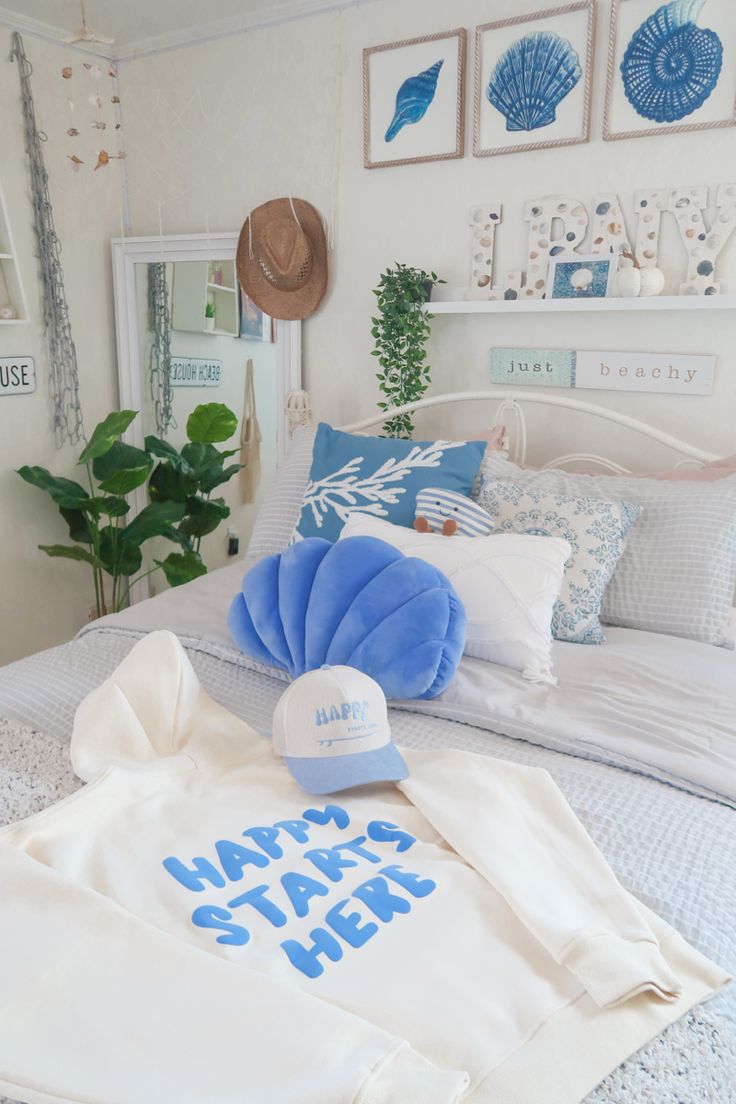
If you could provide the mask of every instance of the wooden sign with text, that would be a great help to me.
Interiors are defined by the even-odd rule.
[[[716,356],[609,351],[514,349],[491,349],[491,382],[511,386],[526,385],[546,387],[625,391],[701,396],[710,395],[713,391]]]

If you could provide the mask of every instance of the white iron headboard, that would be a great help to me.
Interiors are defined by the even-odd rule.
[[[460,403],[492,402],[497,404],[494,424],[512,424],[508,445],[512,459],[521,464],[525,463],[527,452],[527,428],[523,404],[550,406],[581,412],[628,429],[670,449],[682,457],[677,466],[709,463],[718,459],[717,455],[682,441],[644,422],[594,404],[571,398],[506,390],[459,392],[429,397],[385,412],[378,412],[363,420],[340,428],[349,432],[360,432],[382,424],[387,418],[395,415]],[[545,467],[561,467],[579,464],[592,464],[623,475],[630,470],[607,458],[593,453],[570,453],[546,462]]]

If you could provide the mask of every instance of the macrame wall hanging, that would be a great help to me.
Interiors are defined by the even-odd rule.
[[[155,262],[148,265],[148,284],[149,328],[152,335],[152,340],[149,356],[149,380],[151,397],[153,402],[156,430],[159,436],[165,437],[169,428],[176,428],[177,424],[173,414],[173,391],[171,381],[171,327],[168,286],[165,262]]]
[[[60,449],[68,440],[72,445],[86,439],[79,395],[79,378],[76,351],[72,336],[61,259],[61,244],[55,229],[53,213],[42,149],[46,136],[37,126],[30,79],[33,69],[26,56],[21,36],[16,32],[12,34],[10,60],[18,62],[26,149],[30,164],[31,189],[42,291],[44,328],[48,347],[50,392],[53,405],[53,426],[56,445]]]

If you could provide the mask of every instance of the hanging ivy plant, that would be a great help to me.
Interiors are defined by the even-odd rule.
[[[420,399],[429,387],[431,367],[427,362],[426,344],[430,334],[433,316],[427,312],[426,307],[433,285],[444,282],[437,275],[397,263],[394,269],[388,269],[381,275],[378,288],[374,289],[380,314],[372,319],[372,335],[376,343],[372,355],[377,357],[381,370],[377,374],[380,390],[385,396],[385,400],[378,403],[379,410],[387,411]],[[412,414],[401,414],[387,420],[383,428],[389,437],[410,438],[415,428]]]

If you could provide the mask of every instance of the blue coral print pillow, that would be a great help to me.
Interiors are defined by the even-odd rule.
[[[509,532],[561,537],[570,542],[573,552],[566,565],[562,588],[553,613],[552,634],[558,640],[584,644],[603,644],[605,639],[600,623],[600,614],[604,593],[625,547],[627,534],[641,512],[641,506],[631,503],[561,496],[533,490],[519,484],[500,482],[486,476],[482,480],[478,500],[494,521],[494,533]]]
[[[354,512],[367,513],[396,524],[412,527],[417,493],[426,487],[440,487],[468,496],[471,492],[486,449],[486,442],[426,441],[421,442],[347,434],[320,422],[315,438],[311,470],[295,535],[296,539],[317,536],[335,542],[345,523]]]

